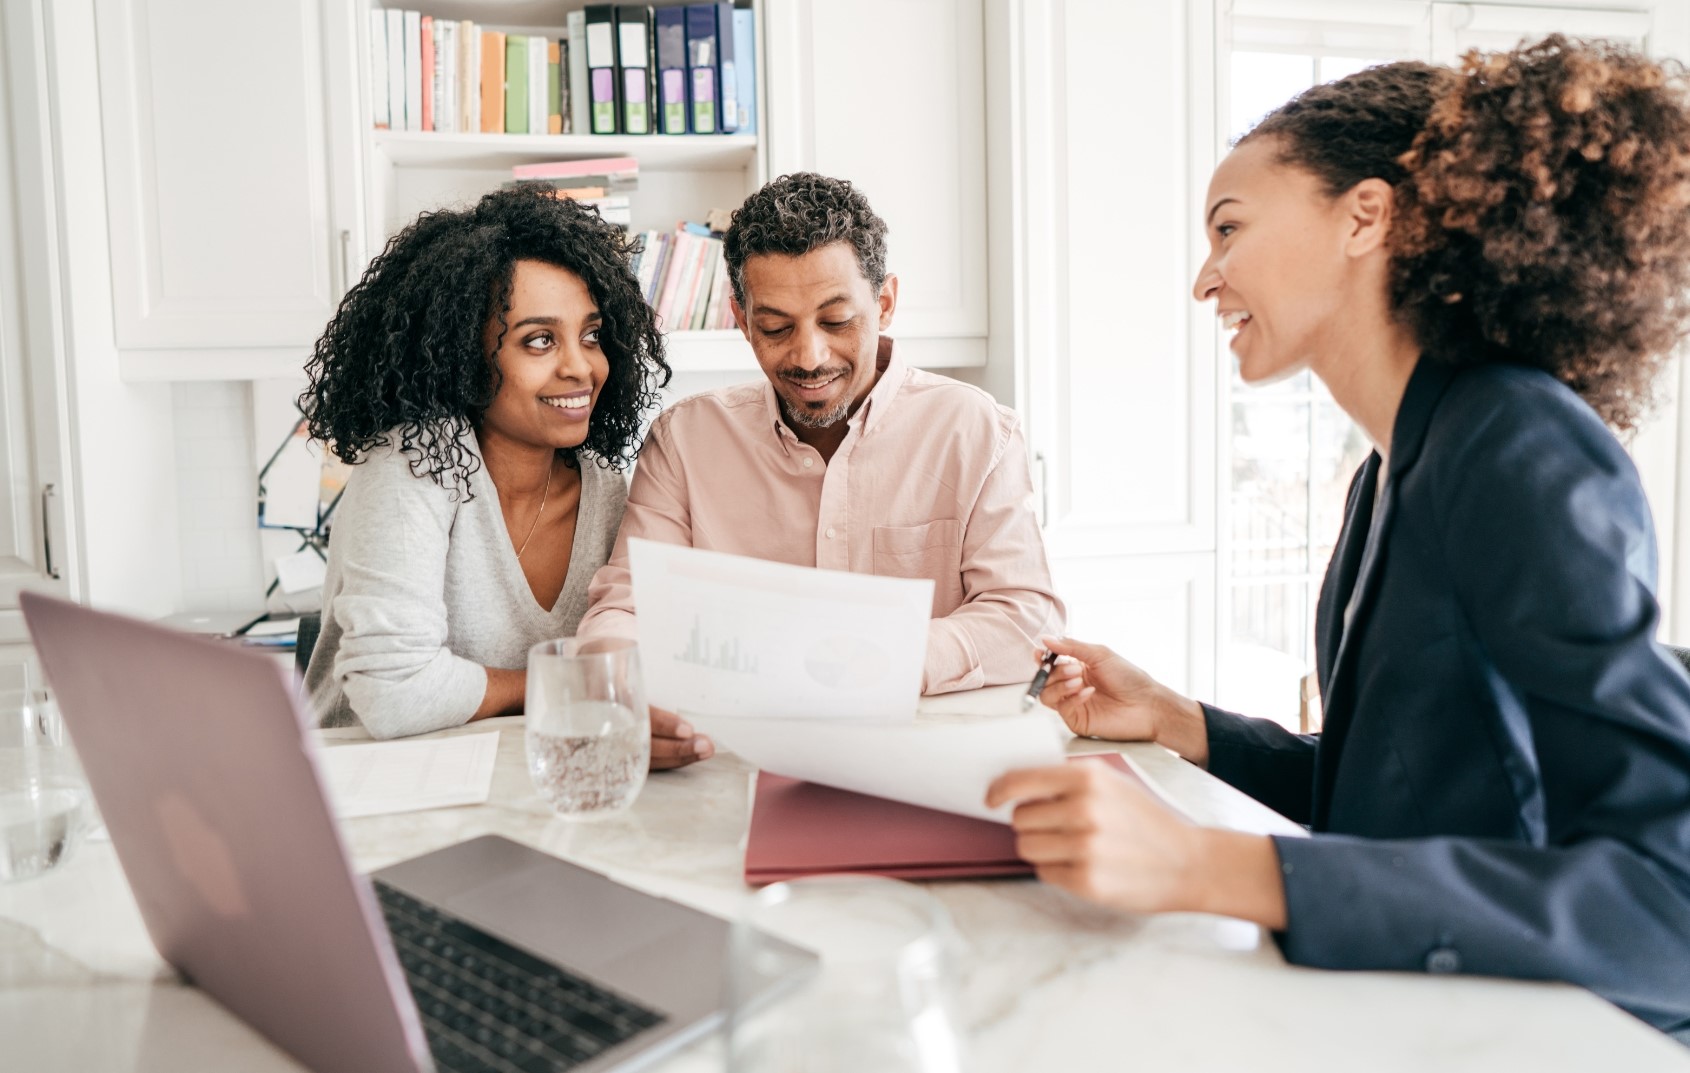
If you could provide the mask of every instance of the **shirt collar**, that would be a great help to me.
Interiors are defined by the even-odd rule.
[[[847,422],[859,426],[860,434],[866,434],[880,418],[901,386],[905,378],[906,368],[897,351],[893,337],[881,335],[878,340],[876,361],[880,376],[863,403]],[[782,449],[787,451],[798,438],[785,421],[779,398],[772,383],[764,376],[763,393],[767,418],[771,423]]]

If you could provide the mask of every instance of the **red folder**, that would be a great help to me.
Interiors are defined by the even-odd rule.
[[[1032,875],[1034,868],[1016,855],[1014,832],[1010,826],[761,772],[757,778],[743,871],[748,884],[759,886],[800,877],[831,873],[864,873],[903,879],[959,879]],[[1131,777],[1132,773],[1119,754],[1108,753],[1075,760],[1102,760]]]

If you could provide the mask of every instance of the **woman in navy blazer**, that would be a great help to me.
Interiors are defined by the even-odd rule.
[[[1308,91],[1261,122],[1216,170],[1206,207],[1211,252],[1194,290],[1217,305],[1246,381],[1264,382],[1310,368],[1378,448],[1357,473],[1319,603],[1316,637],[1325,733],[1311,737],[1186,700],[1104,647],[1050,639],[1063,657],[1042,696],[1080,735],[1158,741],[1312,829],[1313,838],[1270,838],[1192,827],[1129,781],[1091,764],[1010,773],[993,785],[988,802],[1015,801],[1019,849],[1046,880],[1129,911],[1202,910],[1254,920],[1271,929],[1290,962],[1329,968],[1472,973],[1576,982],[1690,1043],[1690,679],[1654,640],[1658,617],[1652,520],[1635,468],[1612,431],[1632,428],[1657,368],[1685,333],[1690,274],[1690,123],[1684,77],[1622,49],[1552,39],[1511,53],[1469,57],[1461,70],[1393,63]]]

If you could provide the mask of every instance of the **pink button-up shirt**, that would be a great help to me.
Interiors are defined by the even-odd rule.
[[[830,461],[798,439],[782,418],[778,397],[766,379],[686,398],[655,418],[642,448],[615,550],[589,586],[590,609],[577,630],[580,636],[635,633],[627,540],[644,538],[794,564],[879,575],[932,579],[935,583],[923,692],[938,693],[1027,680],[1035,669],[1033,649],[1039,635],[1063,630],[1065,610],[1053,587],[1035,514],[1025,447],[1016,416],[978,388],[905,366],[886,338],[881,339],[881,379],[848,422],[848,433]]]

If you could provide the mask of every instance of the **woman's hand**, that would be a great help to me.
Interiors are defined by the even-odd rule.
[[[692,763],[710,758],[714,752],[713,743],[705,736],[696,734],[691,726],[680,719],[675,713],[656,707],[650,707],[651,745],[650,769],[654,771],[683,767]]]
[[[1042,639],[1046,649],[1066,658],[1055,664],[1039,700],[1058,713],[1076,735],[1122,741],[1156,741],[1202,767],[1207,761],[1207,729],[1201,706],[1168,688],[1105,646],[1049,637]]]
[[[1281,931],[1286,925],[1286,907],[1277,853],[1269,838],[1199,827],[1173,811],[1136,780],[1098,761],[1083,760],[1050,767],[1011,772],[994,781],[985,799],[989,808],[1018,801],[1012,817],[1019,855],[1034,866],[1039,879],[1101,905],[1132,912],[1198,911],[1238,917]]]

